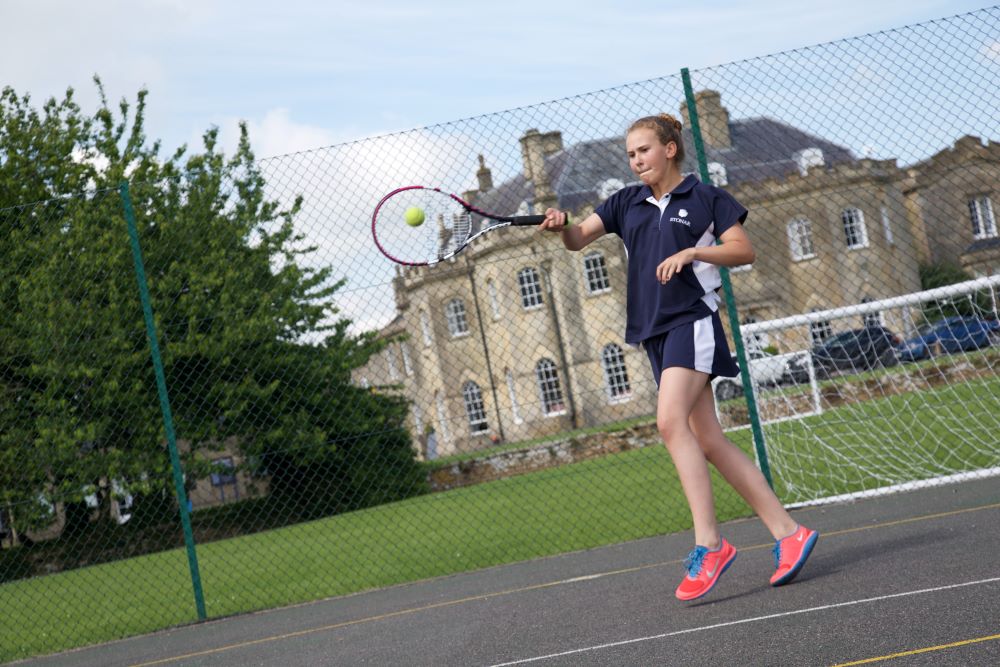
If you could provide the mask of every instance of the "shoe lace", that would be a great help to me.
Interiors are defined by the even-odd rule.
[[[775,544],[772,550],[776,570],[780,566],[781,546],[781,542],[779,539]]]
[[[707,550],[707,548],[702,546],[696,546],[688,555],[684,560],[683,564],[687,571],[689,576],[694,577],[700,573]]]

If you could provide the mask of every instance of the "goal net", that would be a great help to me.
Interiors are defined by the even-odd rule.
[[[991,276],[922,292],[851,306],[745,325],[741,331],[749,357],[749,373],[770,466],[778,494],[788,505],[826,502],[1000,474],[1000,324],[997,307],[1000,276]],[[749,422],[747,402],[742,395],[726,401],[717,379],[715,388],[724,427],[745,428]],[[762,342],[782,352],[778,354],[764,354]]]

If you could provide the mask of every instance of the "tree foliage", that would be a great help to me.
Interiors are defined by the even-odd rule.
[[[976,316],[997,318],[995,295],[988,289],[967,295],[939,300],[929,304],[924,309],[924,318],[932,322],[947,317],[958,316],[969,317]],[[919,271],[922,289],[928,290],[971,280],[975,277],[957,263],[943,262],[920,264]]]
[[[235,154],[227,157],[218,146],[218,129],[208,129],[197,153],[182,147],[163,159],[160,142],[149,142],[143,129],[147,91],[140,91],[133,106],[123,100],[112,110],[97,79],[101,102],[93,116],[82,113],[70,89],[61,101],[51,99],[36,111],[29,97],[4,88],[0,103],[0,296],[8,306],[0,328],[0,497],[22,529],[46,525],[59,503],[78,503],[92,493],[100,515],[108,519],[114,494],[130,493],[148,499],[162,498],[172,485],[161,414],[118,185],[129,180],[174,417],[189,483],[212,470],[204,451],[238,450],[249,473],[269,478],[272,498],[312,516],[404,497],[424,489],[403,423],[407,407],[401,400],[352,386],[349,371],[365,363],[382,345],[373,334],[350,335],[349,321],[338,314],[333,297],[345,282],[334,278],[329,267],[313,269],[305,259],[313,250],[293,224],[304,200],[298,196],[285,203],[270,200],[244,124]]]

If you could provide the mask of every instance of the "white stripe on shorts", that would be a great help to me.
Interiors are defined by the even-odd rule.
[[[715,351],[715,335],[712,316],[708,316],[694,322],[693,336],[694,342],[694,364],[695,370],[712,374]]]

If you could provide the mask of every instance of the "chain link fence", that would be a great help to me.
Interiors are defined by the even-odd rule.
[[[690,528],[690,513],[655,424],[655,385],[644,353],[623,343],[626,256],[618,237],[605,236],[578,254],[565,251],[558,237],[529,229],[496,231],[451,261],[427,268],[397,268],[371,242],[371,211],[385,192],[410,183],[437,186],[501,214],[530,213],[554,204],[581,220],[611,193],[635,181],[624,154],[624,130],[637,117],[667,111],[683,119],[687,170],[727,189],[751,210],[746,226],[759,259],[727,274],[735,300],[726,307],[742,377],[714,381],[718,413],[731,438],[769,470],[779,496],[788,504],[820,502],[994,474],[1000,466],[1000,325],[997,318],[1000,254],[995,208],[1000,198],[1000,9],[989,8],[966,15],[441,125],[258,161],[245,143],[228,159],[214,150],[178,169],[142,162],[123,186],[80,193],[85,183],[50,185],[44,202],[10,207],[29,194],[4,193],[1,288],[9,310],[0,325],[0,541],[0,660],[26,656],[226,614],[271,607]],[[717,507],[722,520],[751,514],[746,504],[716,479]]]

